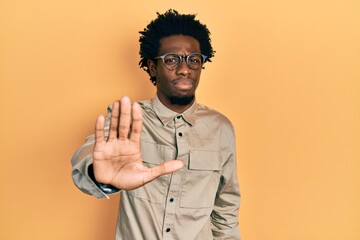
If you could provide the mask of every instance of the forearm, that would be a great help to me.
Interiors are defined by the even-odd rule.
[[[87,194],[92,195],[98,198],[108,198],[108,196],[101,190],[90,176],[89,173],[89,168],[93,161],[92,157],[92,153],[94,145],[92,138],[93,137],[89,137],[84,145],[79,148],[72,158],[71,163],[72,161],[72,178],[75,185],[82,191]]]
[[[214,209],[211,215],[213,239],[220,240],[240,240],[240,233],[238,221],[238,213],[239,205],[235,203],[236,204],[232,204],[214,207]],[[237,197],[238,201],[239,203],[239,199]]]
[[[214,239],[224,239],[239,240],[240,236],[238,220],[240,203],[240,190],[238,182],[236,162],[235,143],[233,138],[229,145],[229,147],[226,156],[227,160],[223,167],[216,198],[213,211],[211,215],[212,224],[212,228]]]
[[[240,197],[239,190],[238,186],[233,186],[232,191],[224,192],[216,199],[214,208],[212,214],[211,213],[212,229],[214,239],[225,240],[225,239],[238,240],[240,239],[239,226],[238,221],[238,217],[240,201]]]
[[[233,228],[229,228],[223,229],[219,228],[219,226],[214,226],[213,224],[212,232],[213,236],[213,240],[239,240],[241,239],[240,234],[239,227],[237,224],[237,226]]]
[[[87,137],[85,141],[85,144],[81,146],[73,156],[71,161],[72,165],[72,176],[74,184],[82,191],[87,194],[92,195],[98,198],[109,198],[99,187],[92,173],[93,153],[95,141],[95,136],[94,134]],[[111,108],[109,105],[108,109],[108,113],[106,117],[105,126],[105,135],[107,138],[109,128],[111,112]]]

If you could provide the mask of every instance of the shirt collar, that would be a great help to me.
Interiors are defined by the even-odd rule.
[[[167,125],[170,122],[176,117],[178,116],[182,116],[185,121],[186,122],[191,125],[195,124],[196,114],[196,109],[198,104],[197,103],[195,99],[194,103],[187,110],[182,113],[178,113],[168,108],[164,105],[161,102],[156,94],[154,98],[151,100],[153,108],[155,112],[163,124],[163,125]]]

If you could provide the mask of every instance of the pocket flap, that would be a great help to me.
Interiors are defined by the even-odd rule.
[[[199,150],[191,150],[190,152],[189,169],[196,170],[205,170],[210,171],[208,170],[214,171],[221,170],[222,168],[221,156],[219,151]]]

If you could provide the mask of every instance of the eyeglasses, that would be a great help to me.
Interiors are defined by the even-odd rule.
[[[189,68],[193,70],[197,70],[201,68],[205,62],[207,58],[208,57],[200,53],[192,53],[188,55],[183,56],[175,53],[170,52],[160,56],[153,58],[156,59],[162,59],[163,64],[167,69],[172,71],[173,70],[178,69],[181,65],[184,58],[186,62],[186,63]]]

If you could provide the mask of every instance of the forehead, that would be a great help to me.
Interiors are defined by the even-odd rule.
[[[180,35],[172,35],[174,36],[165,37],[161,39],[160,38],[160,43],[159,54],[163,54],[169,52],[173,52],[182,54],[184,53],[186,54],[196,52],[200,52],[200,45],[198,41],[194,38],[190,36]]]

